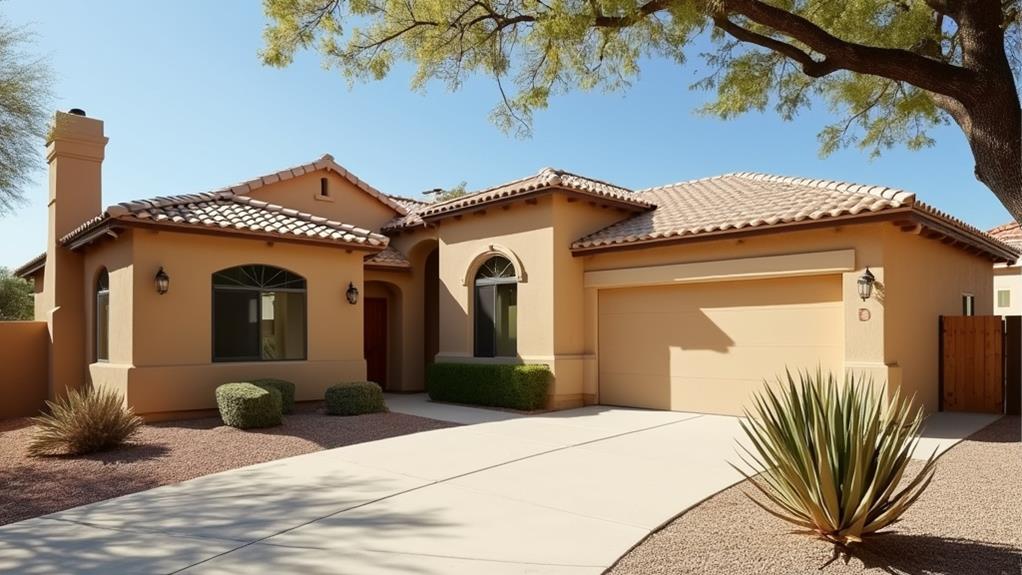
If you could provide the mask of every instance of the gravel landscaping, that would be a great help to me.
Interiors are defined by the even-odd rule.
[[[132,444],[112,451],[79,457],[30,458],[24,453],[33,429],[28,419],[0,420],[0,525],[230,469],[331,448],[456,425],[451,423],[397,413],[378,413],[353,417],[334,417],[323,414],[321,405],[299,405],[294,414],[285,416],[281,427],[244,431],[224,426],[218,417],[145,425]]]
[[[1022,451],[1019,417],[1005,417],[968,438],[940,458],[934,480],[927,490],[890,533],[868,541],[868,548],[859,547],[854,556],[830,562],[833,546],[802,535],[789,534],[792,526],[763,512],[744,496],[753,489],[742,483],[720,493],[671,522],[628,553],[608,572],[614,575],[692,574],[770,574],[785,575],[819,573],[838,575],[869,573],[971,575],[1018,575],[1022,569]],[[909,470],[912,474],[922,465],[914,462]]]

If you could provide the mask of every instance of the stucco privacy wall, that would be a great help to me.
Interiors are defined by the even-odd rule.
[[[44,402],[48,397],[48,382],[47,373],[49,340],[47,323],[42,321],[26,321],[22,322],[0,322],[0,363],[3,367],[3,374],[0,380],[0,419],[36,415],[44,406]]]
[[[225,237],[221,235],[189,234],[138,229],[132,232],[130,277],[111,279],[111,311],[124,307],[131,316],[129,329],[111,333],[111,362],[90,364],[91,379],[97,384],[126,389],[126,400],[141,414],[207,409],[215,406],[213,390],[221,383],[260,377],[279,377],[296,382],[296,400],[320,399],[329,384],[366,377],[362,346],[363,313],[361,301],[356,305],[347,304],[344,293],[350,281],[363,290],[362,263],[365,252],[337,247]],[[253,362],[212,362],[212,274],[222,269],[245,264],[263,264],[284,268],[307,279],[307,359],[303,361]],[[118,271],[117,250],[97,250],[86,273],[93,276],[99,264]],[[160,296],[155,289],[153,278],[161,265],[171,278],[169,293]],[[115,289],[131,285],[127,294]],[[130,363],[118,363],[127,357],[130,353]]]
[[[681,243],[637,250],[626,250],[581,256],[587,271],[612,270],[697,262],[717,262],[713,282],[718,282],[731,271],[738,274],[744,271],[742,259],[830,251],[854,250],[854,268],[840,273],[840,298],[842,310],[840,317],[844,355],[844,367],[871,374],[880,382],[897,381],[898,375],[892,373],[884,354],[884,305],[876,298],[863,303],[857,296],[856,282],[863,269],[868,265],[880,282],[884,281],[884,234],[891,228],[890,224],[865,224],[723,240]],[[586,324],[585,331],[587,356],[592,358],[586,370],[585,392],[599,398],[599,289],[589,286],[585,290]],[[701,401],[713,405],[724,405],[731,394],[731,390],[710,387],[699,391],[706,394]],[[790,270],[790,275],[835,274],[832,264],[813,264],[818,270]],[[859,309],[866,309],[870,317],[869,321],[860,321]],[[624,338],[620,345],[637,345],[641,340]],[[763,373],[761,377],[768,380],[776,377],[777,373]],[[816,368],[814,364],[789,366],[793,368]],[[686,281],[709,281],[689,277]]]

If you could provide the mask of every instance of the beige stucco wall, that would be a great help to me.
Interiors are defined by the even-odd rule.
[[[503,362],[539,363],[549,365],[555,377],[547,407],[558,409],[582,405],[584,401],[583,385],[586,360],[584,329],[585,303],[582,298],[583,264],[570,253],[571,241],[625,217],[625,212],[593,206],[583,201],[571,201],[562,194],[551,194],[530,203],[523,202],[489,208],[483,211],[441,221],[437,233],[440,245],[439,361],[496,363]],[[518,354],[516,358],[474,358],[473,279],[476,269],[491,255],[506,255],[519,267],[517,334]]]
[[[44,402],[48,397],[48,354],[49,340],[47,323],[42,321],[26,321],[22,322],[0,322],[0,366],[3,366],[0,381],[0,419],[36,415],[44,406]]]
[[[903,233],[892,227],[885,230],[887,267],[883,297],[887,316],[885,335],[885,355],[890,363],[897,364],[900,369],[902,389],[913,395],[930,411],[938,410],[938,370],[939,366],[938,315],[962,315],[962,294],[975,295],[975,315],[991,315],[993,311],[993,269],[990,261],[937,241],[909,233]]]
[[[362,304],[349,305],[343,295],[350,281],[363,290],[362,261],[365,253],[336,247],[150,230],[134,230],[129,238],[121,238],[110,248],[91,249],[89,259],[90,274],[102,264],[111,270],[111,326],[120,321],[126,325],[111,333],[111,362],[90,364],[92,382],[125,390],[128,403],[142,414],[208,409],[215,406],[213,390],[221,383],[260,377],[278,377],[295,382],[297,400],[320,400],[326,387],[339,381],[365,379],[365,364],[362,354]],[[307,359],[303,361],[253,362],[212,362],[212,274],[219,270],[243,264],[263,264],[285,268],[304,277],[307,282]],[[170,291],[162,296],[157,293],[152,279],[161,265],[171,277]],[[117,263],[124,250],[130,250],[130,267]]]
[[[262,187],[245,195],[260,200],[375,231],[396,215],[395,211],[339,175],[324,169]],[[320,180],[325,177],[329,181],[329,196],[325,198],[320,195]]]
[[[854,269],[841,273],[843,316],[844,370],[874,378],[877,383],[888,383],[888,390],[898,386],[917,395],[921,404],[931,411],[937,409],[937,324],[939,314],[956,315],[961,314],[961,293],[975,293],[977,314],[991,314],[992,268],[989,260],[920,236],[903,232],[889,223],[853,225],[725,240],[709,241],[584,256],[587,270],[608,270],[691,262],[723,262],[737,268],[740,259],[833,250],[854,250]],[[598,290],[587,288],[587,352],[595,355],[594,364],[587,369],[586,392],[598,395]],[[873,298],[863,303],[857,295],[857,280],[867,265],[876,276],[879,286]],[[768,379],[775,374],[764,372],[763,377]]]

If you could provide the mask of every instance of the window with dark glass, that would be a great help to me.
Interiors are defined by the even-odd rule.
[[[486,261],[479,269],[475,277],[474,287],[475,295],[475,357],[508,357],[517,355],[517,283],[514,266],[507,258],[496,256]]]
[[[284,269],[261,265],[245,265],[213,273],[213,360],[218,361],[265,361],[306,359],[306,280]]]
[[[110,310],[109,301],[110,293],[108,272],[104,269],[100,273],[97,279],[96,285],[95,308],[95,361],[109,361],[109,318]]]
[[[963,294],[962,299],[962,315],[967,316],[971,316],[975,315],[975,296],[971,294]]]

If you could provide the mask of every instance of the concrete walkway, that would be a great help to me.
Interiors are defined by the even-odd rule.
[[[429,403],[421,396],[390,396],[391,410],[461,423],[466,425],[333,449],[211,475],[0,527],[0,573],[186,573],[190,574],[375,573],[543,573],[562,574],[601,573],[632,546],[675,515],[741,479],[729,465],[741,431],[734,417],[596,407],[525,417],[510,413]],[[933,426],[933,446],[944,450],[980,422],[974,418],[962,423]]]

